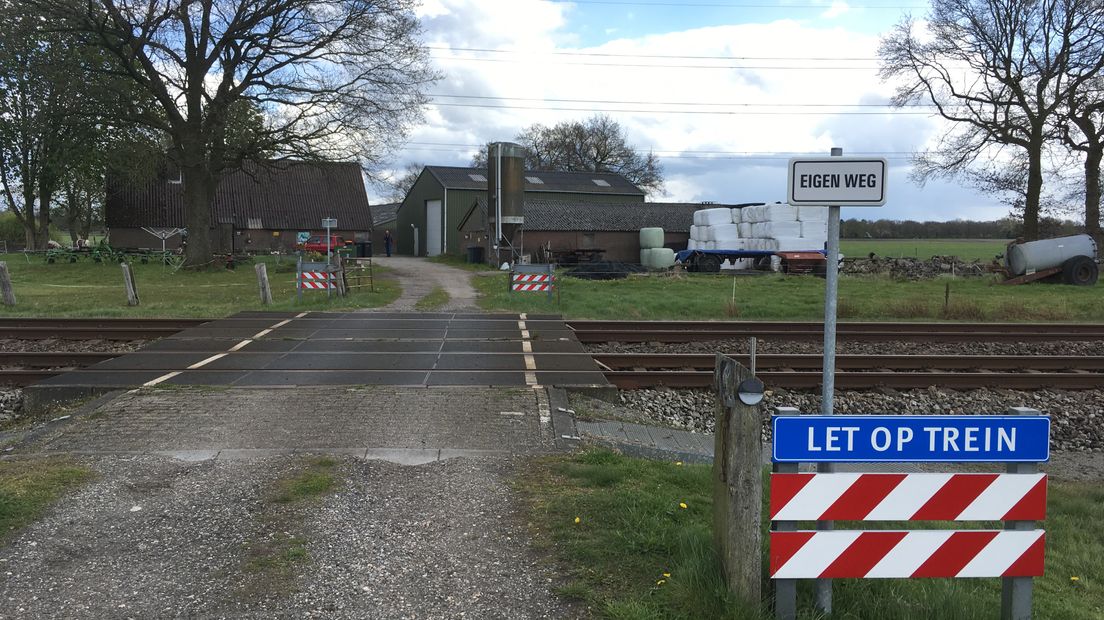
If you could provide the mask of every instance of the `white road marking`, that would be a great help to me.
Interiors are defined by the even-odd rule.
[[[181,371],[174,371],[152,380],[147,382],[143,384],[143,387],[149,387],[154,386],[158,384],[174,377],[181,374]]]
[[[251,339],[259,339],[266,335],[272,331],[272,329],[265,329],[251,337],[253,338]]]
[[[200,361],[192,365],[187,367],[187,370],[194,370],[228,355],[230,353],[220,353]]]
[[[526,369],[532,371],[536,371],[536,366],[535,359],[533,355],[526,354],[524,357]]]
[[[524,353],[532,353],[532,346],[530,341],[526,340],[522,342],[522,348]]]
[[[240,342],[229,349],[230,352],[234,352],[239,350],[243,348],[254,341],[251,339],[245,339]]]

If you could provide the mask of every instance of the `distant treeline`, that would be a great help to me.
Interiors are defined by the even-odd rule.
[[[1004,218],[999,220],[989,221],[958,220],[950,221],[877,220],[851,219],[841,221],[841,237],[850,239],[861,238],[898,239],[1012,239],[1022,236],[1023,222],[1013,218]],[[1084,233],[1084,226],[1078,222],[1048,217],[1040,219],[1040,237],[1044,238]]]

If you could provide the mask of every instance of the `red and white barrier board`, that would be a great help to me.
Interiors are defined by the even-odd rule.
[[[1044,530],[1023,531],[984,530],[946,531],[818,531],[770,532],[770,574],[773,579],[837,578],[998,577],[1031,577],[1043,575],[1045,536]]]
[[[783,521],[833,520],[890,521],[934,521],[1015,520],[1036,521],[1046,519],[1046,474],[930,473],[836,473],[830,474],[776,473],[771,475],[770,498],[770,520]]]
[[[318,271],[304,271],[300,273],[299,285],[302,289],[324,289],[328,288],[333,289],[337,287],[330,277],[330,273]]]
[[[554,282],[553,277],[548,274],[537,274],[513,273],[512,278],[511,287],[513,291],[532,292],[547,292],[552,289]]]

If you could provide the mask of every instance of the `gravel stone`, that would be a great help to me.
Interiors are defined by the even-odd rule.
[[[955,342],[951,343],[912,341],[867,342],[842,340],[837,343],[837,354],[874,355],[1039,355],[1062,356],[1104,356],[1104,341],[1009,342]],[[748,339],[742,338],[734,340],[724,340],[681,343],[620,343],[616,342],[583,344],[587,353],[709,353],[723,352],[736,354],[747,353]],[[757,354],[821,354],[823,346],[821,342],[794,342],[757,339]]]
[[[124,353],[134,351],[154,341],[151,340],[134,340],[128,341],[93,339],[87,340],[47,339],[0,339],[0,355],[5,353],[42,352],[69,352]]]
[[[303,517],[286,532],[273,532],[264,517],[274,481],[295,471],[300,459],[284,458],[186,463],[150,456],[132,457],[85,457],[79,461],[96,470],[96,480],[60,502],[51,513],[0,547],[0,598],[4,617],[53,618],[153,618],[182,617],[223,618],[574,618],[579,614],[553,595],[553,573],[534,556],[509,483],[519,464],[509,459],[454,460],[413,467],[350,459],[340,462],[341,486],[332,494],[302,507]],[[244,568],[248,542],[280,534],[305,537],[308,558],[295,564],[292,582],[281,579],[257,593],[257,576]]]

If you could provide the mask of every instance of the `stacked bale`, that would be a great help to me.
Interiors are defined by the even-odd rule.
[[[642,228],[639,235],[640,247],[640,264],[649,269],[665,269],[674,265],[675,259],[675,252],[668,248],[663,247],[665,235],[662,228]]]
[[[827,238],[827,207],[798,207],[777,203],[747,206],[740,208],[707,208],[695,212],[688,249],[719,250],[798,251],[822,250]],[[741,259],[723,267],[734,268],[751,268],[754,261],[750,259]]]

